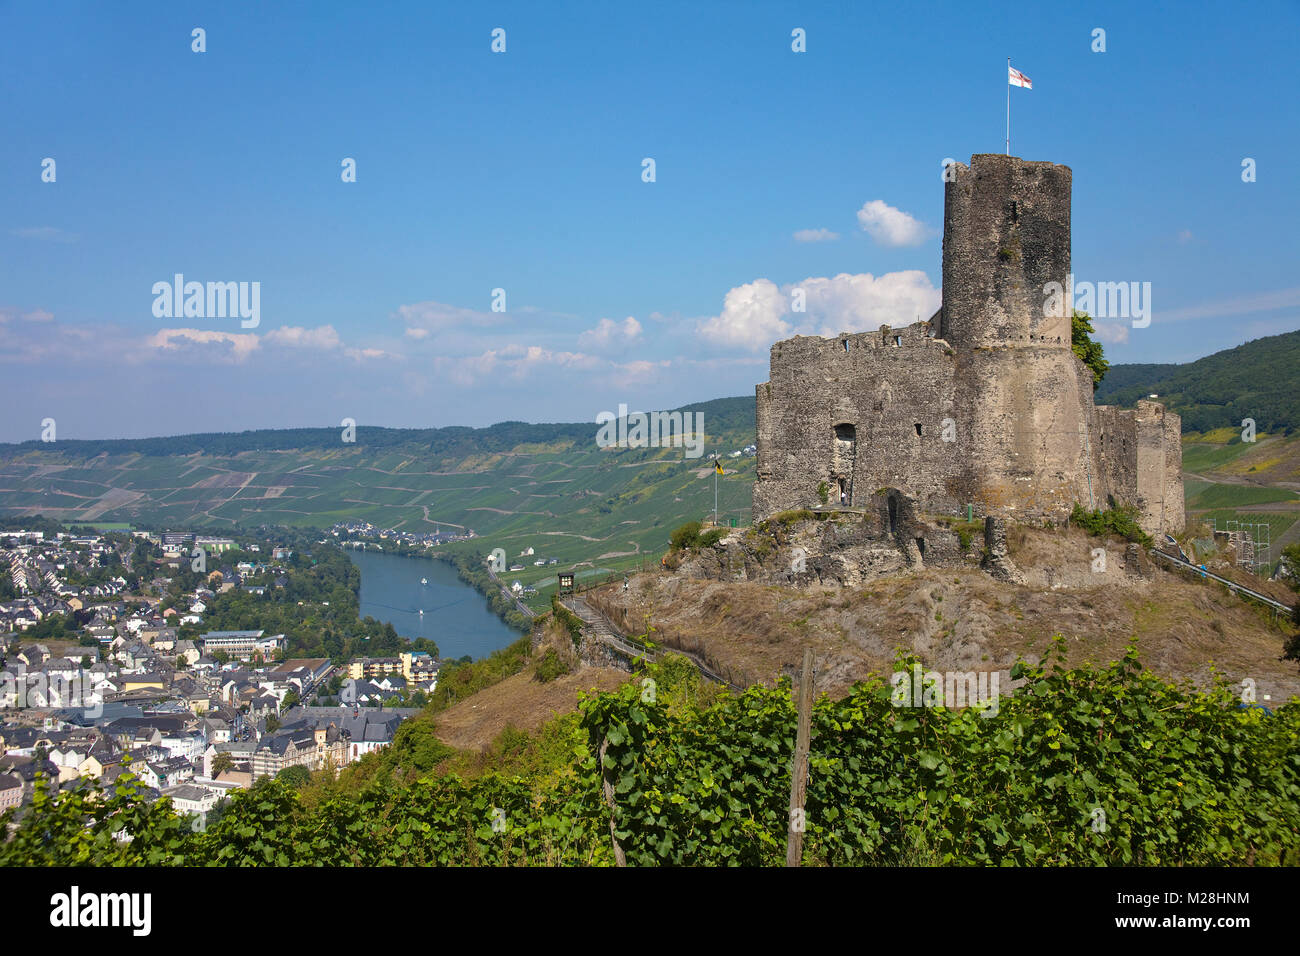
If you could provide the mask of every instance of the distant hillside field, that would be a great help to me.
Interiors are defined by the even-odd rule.
[[[133,440],[36,442],[0,446],[0,515],[43,515],[66,523],[130,522],[158,527],[205,527],[214,531],[267,524],[327,528],[341,520],[366,520],[380,527],[423,532],[473,530],[482,538],[472,546],[485,552],[502,546],[512,559],[527,547],[566,566],[619,568],[659,558],[674,527],[710,515],[714,506],[714,473],[708,457],[721,452],[726,474],[717,480],[719,518],[748,524],[755,459],[729,456],[755,441],[753,398],[730,398],[686,406],[679,411],[702,414],[706,437],[701,458],[687,459],[682,448],[598,448],[595,423],[538,424],[504,423],[481,429],[455,428],[415,430],[356,427],[356,443],[343,444],[341,429],[304,429]],[[530,557],[520,580],[553,579],[556,568],[535,570]]]
[[[1292,434],[1300,430],[1300,330],[1264,338],[1184,364],[1133,364],[1112,366],[1095,392],[1096,403],[1132,406],[1137,400],[1153,393],[1182,417],[1182,431],[1203,433],[1222,428],[1241,429],[1242,419],[1254,419],[1258,431]]]

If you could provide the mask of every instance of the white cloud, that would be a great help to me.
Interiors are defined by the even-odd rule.
[[[787,336],[792,326],[782,318],[790,309],[790,301],[774,283],[767,279],[760,279],[731,289],[724,298],[723,309],[719,315],[708,319],[701,324],[699,330],[703,336],[722,345],[747,347],[753,349],[765,347],[774,341]]]
[[[882,325],[905,326],[931,317],[941,304],[941,294],[922,270],[906,270],[875,277],[870,274],[840,274],[832,278],[809,278],[796,285],[806,292],[806,305],[809,323],[821,323],[821,334],[832,336],[842,331],[878,329]]]
[[[302,327],[285,326],[274,329],[266,333],[263,339],[267,344],[281,345],[291,347],[323,349],[327,350],[338,348],[341,344],[341,339],[331,324],[309,329]]]
[[[1109,322],[1093,320],[1094,335],[1097,341],[1110,345],[1126,344],[1129,339],[1129,324],[1122,322]]]
[[[619,386],[626,386],[655,383],[659,381],[665,369],[670,368],[673,364],[672,360],[665,359],[660,361],[638,360],[616,365],[613,370]]]
[[[398,359],[401,357],[378,348],[347,348],[342,351],[344,355],[358,362],[368,360],[382,359],[383,358]]]
[[[594,356],[579,352],[557,351],[538,346],[511,346],[501,351],[507,365],[511,367],[516,377],[521,377],[536,367],[567,368],[589,370],[599,367],[604,361]]]
[[[146,340],[146,346],[162,351],[183,353],[193,356],[213,357],[232,362],[242,362],[258,349],[260,344],[259,336],[254,333],[232,333],[220,331],[185,328],[169,328],[160,330]]]
[[[499,324],[505,320],[505,313],[493,313],[459,307],[434,301],[422,302],[399,306],[396,313],[398,319],[408,326],[408,335],[411,329],[423,330],[426,335],[429,331],[439,331],[467,326],[484,327]],[[412,337],[423,337],[417,331]]]
[[[932,230],[910,215],[885,203],[881,200],[870,200],[856,214],[861,227],[878,243],[885,246],[895,247],[919,245],[933,234]]]
[[[638,339],[642,331],[642,326],[635,318],[629,316],[620,323],[607,318],[602,318],[595,328],[582,332],[578,337],[578,347],[600,350],[608,349],[614,346],[626,345]]]
[[[440,356],[434,359],[434,367],[456,385],[469,386],[493,376],[517,380],[532,377],[534,373],[567,369],[589,372],[613,364],[604,359],[581,352],[556,351],[539,346],[513,344],[497,349],[489,349],[477,355],[459,356]]]
[[[842,331],[875,330],[882,325],[901,326],[930,318],[938,308],[942,297],[923,271],[907,270],[876,277],[870,274],[842,274],[832,277],[815,277],[778,287],[768,279],[760,279],[728,291],[721,314],[700,322],[698,333],[718,344],[755,350],[768,347],[774,341],[796,334],[832,336]],[[795,289],[803,289],[805,312],[792,311]]]
[[[818,228],[816,229],[802,229],[797,231],[793,234],[793,238],[799,242],[814,242],[831,241],[839,239],[841,235],[826,228]]]

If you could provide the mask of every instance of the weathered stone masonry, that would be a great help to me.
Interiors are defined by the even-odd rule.
[[[1048,314],[1044,285],[1053,281],[1065,286],[1070,269],[1071,170],[1066,166],[983,153],[960,165],[945,189],[942,308],[927,322],[827,338],[799,336],[772,345],[770,379],[757,387],[758,477],[752,497],[755,521],[785,510],[823,505],[820,489],[825,485],[827,504],[862,505],[880,490],[891,487],[910,497],[924,514],[956,514],[972,504],[977,514],[1032,520],[1067,515],[1075,502],[1102,507],[1112,502],[1136,505],[1148,532],[1180,531],[1184,521],[1179,417],[1155,402],[1141,401],[1135,411],[1093,406],[1091,373],[1071,351],[1069,314]]]

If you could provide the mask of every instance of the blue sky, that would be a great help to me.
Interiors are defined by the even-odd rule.
[[[1112,362],[1183,362],[1261,336],[1300,328],[1300,192],[1287,165],[1297,154],[1296,4],[1098,6],[1086,12],[1041,5],[808,3],[500,4],[0,4],[0,71],[5,135],[0,162],[0,442],[34,439],[49,416],[64,439],[315,425],[482,425],[506,419],[584,421],[621,404],[648,410],[752,391],[767,375],[767,348],[780,337],[907,324],[939,303],[942,160],[1004,150],[1006,57],[1033,80],[1033,90],[1012,89],[1012,154],[1073,167],[1073,267],[1077,280],[1151,282],[1152,325],[1140,330],[1118,320],[1101,329]],[[260,282],[260,325],[245,330],[237,318],[154,316],[153,283],[185,280]],[[809,312],[794,316],[786,307],[792,286],[809,289]],[[356,183],[341,182],[343,158],[356,159]],[[206,53],[191,51],[193,28],[206,30]],[[805,29],[807,52],[792,52],[792,29]],[[1242,182],[1243,158],[1255,159],[1257,181]],[[41,182],[44,158],[55,159],[56,182]],[[506,52],[491,52],[496,27],[506,30]],[[1092,52],[1094,28],[1105,29],[1105,53]],[[655,182],[642,181],[643,158],[655,159]],[[496,288],[505,289],[505,313],[490,310]]]

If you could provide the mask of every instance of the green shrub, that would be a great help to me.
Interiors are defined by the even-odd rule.
[[[1094,536],[1116,535],[1141,544],[1146,547],[1151,547],[1152,539],[1137,523],[1138,512],[1134,506],[1123,506],[1102,510],[1087,511],[1076,503],[1071,514],[1070,521]]]
[[[781,512],[773,516],[770,521],[784,526],[788,526],[799,522],[816,518],[816,515],[811,511],[807,509],[794,509]]]
[[[538,662],[534,670],[534,678],[542,683],[547,683],[559,677],[571,672],[570,666],[564,662],[553,648],[548,648]]]
[[[701,534],[698,539],[696,547],[701,549],[711,547],[724,537],[726,533],[726,529],[720,528],[715,528]]]
[[[233,794],[221,818],[201,832],[126,774],[105,793],[93,782],[62,792],[41,777],[21,821],[12,810],[0,816],[0,866],[222,866],[613,865],[615,839],[631,865],[782,865],[785,861],[795,711],[788,680],[737,694],[709,691],[690,662],[672,655],[642,681],[584,699],[579,715],[561,718],[536,735],[504,730],[475,778],[425,771],[415,780],[380,774],[356,787],[294,788],[273,777]],[[1010,676],[1026,683],[992,708],[899,705],[889,684],[878,678],[855,685],[842,700],[823,695],[814,704],[803,860],[832,865],[1200,866],[1300,864],[1300,765],[1294,756],[1300,704],[1242,709],[1239,688],[1224,679],[1199,692],[1144,672],[1133,644],[1120,662],[1066,669],[1063,638],[1056,637],[1051,655],[1034,666],[1018,661]],[[404,724],[391,748],[365,758],[371,766],[393,754],[420,752],[422,767],[446,758],[427,716]],[[905,657],[895,666],[906,675],[917,661]]]
[[[569,634],[575,649],[579,649],[581,644],[583,621],[560,602],[558,594],[553,594],[551,600],[552,609],[555,619],[565,627]]]
[[[672,550],[685,550],[695,547],[698,543],[702,526],[701,521],[691,521],[681,526],[672,532],[670,539]]]
[[[694,550],[712,547],[728,533],[726,528],[712,528],[707,531],[702,531],[702,523],[698,521],[691,521],[672,532],[670,539],[673,551]]]
[[[969,708],[895,707],[890,686],[875,678],[836,702],[823,696],[814,706],[804,859],[834,865],[900,865],[918,860],[947,865],[1222,865],[1295,863],[1300,845],[1300,804],[1293,798],[1300,778],[1292,741],[1300,714],[1292,703],[1270,715],[1238,707],[1237,690],[1223,681],[1207,692],[1190,691],[1143,672],[1133,645],[1122,660],[1105,667],[1063,668],[1064,641],[1057,637],[1054,666],[1017,664],[1011,675],[1029,682],[988,714]],[[618,796],[614,823],[631,864],[781,865],[788,822],[788,793],[769,780],[788,775],[794,711],[787,684],[777,688],[754,688],[700,713],[675,716],[637,702],[635,686],[591,702],[583,718],[593,744],[608,740],[607,776]]]

